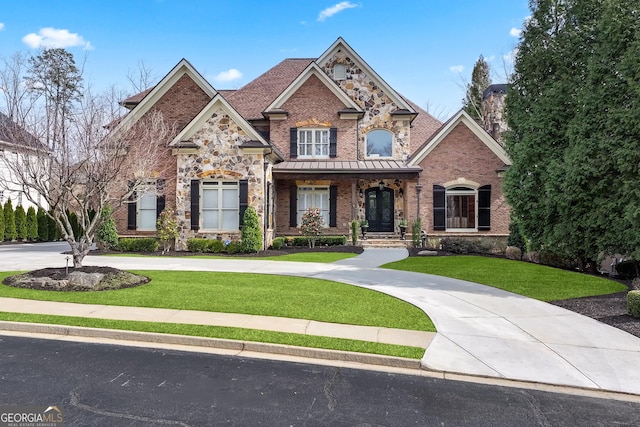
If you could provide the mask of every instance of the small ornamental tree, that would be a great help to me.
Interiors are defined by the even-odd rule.
[[[16,238],[19,240],[26,240],[27,236],[27,231],[26,214],[22,205],[18,205],[15,210],[15,216]]]
[[[4,206],[4,211],[5,227],[4,238],[8,241],[12,241],[16,239],[16,232],[15,215],[11,200],[12,199],[8,199]]]
[[[257,252],[262,249],[263,242],[262,241],[262,235],[258,216],[255,210],[252,206],[248,206],[244,214],[243,221],[243,225],[241,233],[241,251],[244,253],[252,253]]]
[[[38,223],[36,211],[33,206],[30,206],[27,211],[26,218],[27,234],[26,238],[30,241],[34,241],[38,239]]]
[[[315,241],[322,235],[323,229],[324,220],[318,208],[309,208],[304,212],[302,216],[302,220],[301,231],[303,235],[307,237],[309,244],[311,248],[315,247]]]
[[[159,216],[156,225],[156,234],[158,239],[162,242],[163,246],[162,254],[164,254],[171,249],[171,247],[175,240],[179,235],[178,222],[174,211],[172,208],[166,207]]]
[[[110,205],[106,205],[101,213],[101,219],[97,234],[97,241],[100,246],[105,249],[115,249],[118,244],[118,235],[115,221],[113,217],[113,210]]]
[[[45,212],[42,208],[38,208],[37,214],[38,234],[38,240],[43,242],[49,240],[49,234],[48,227],[49,221],[47,216]]]

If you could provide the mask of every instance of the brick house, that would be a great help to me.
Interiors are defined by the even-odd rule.
[[[167,145],[166,160],[155,184],[165,191],[140,195],[116,214],[119,233],[130,235],[153,234],[153,220],[166,205],[175,208],[180,228],[177,249],[184,249],[190,237],[238,239],[244,211],[248,205],[255,208],[263,228],[266,246],[277,236],[298,235],[301,215],[309,207],[319,208],[325,220],[326,235],[349,235],[351,220],[367,218],[370,232],[396,234],[398,220],[422,218],[424,231],[429,235],[504,236],[508,234],[509,210],[502,195],[500,174],[510,163],[501,145],[462,111],[443,124],[391,88],[343,39],[339,38],[317,59],[286,59],[240,89],[233,91],[217,91],[184,59],[154,87],[122,102],[131,110],[123,121],[139,119],[150,111],[161,111],[176,129],[170,140],[160,142]]]

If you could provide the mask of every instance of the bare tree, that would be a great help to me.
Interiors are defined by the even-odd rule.
[[[17,100],[30,100],[30,106],[20,106],[19,111],[29,111],[17,120],[8,120],[0,131],[21,146],[19,155],[2,157],[2,161],[11,178],[4,184],[25,189],[24,195],[30,202],[45,209],[61,230],[63,237],[70,245],[75,267],[81,267],[83,259],[93,246],[103,210],[107,204],[116,207],[128,200],[152,179],[163,172],[157,170],[160,160],[168,149],[167,140],[173,131],[159,112],[150,112],[130,126],[117,125],[121,119],[115,91],[95,95],[90,88],[76,85],[77,91],[71,94],[69,87],[43,89],[43,85],[69,84],[69,80],[58,74],[51,80],[34,80],[32,73],[25,81],[25,75],[15,73],[16,67],[6,67],[0,71],[0,82],[9,81],[27,93],[7,96],[0,107],[10,112],[19,109],[14,105]],[[72,226],[71,215],[77,216],[79,229]],[[21,85],[13,79],[30,82]]]

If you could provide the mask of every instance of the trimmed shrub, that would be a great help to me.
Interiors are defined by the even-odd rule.
[[[27,211],[26,219],[27,229],[27,239],[30,241],[34,241],[38,239],[38,220],[37,216],[36,211],[33,206],[30,206]]]
[[[48,226],[47,228],[48,234],[47,241],[57,241],[61,239],[62,237],[61,231],[53,217],[47,215],[46,217],[48,222]]]
[[[12,204],[11,199],[8,199],[5,204],[3,209],[4,213],[4,220],[5,226],[4,235],[4,239],[8,241],[12,241],[16,239],[17,235],[15,219],[15,213]]]
[[[491,249],[485,241],[477,239],[467,239],[456,237],[444,237],[440,242],[442,250],[456,254],[482,254],[489,253]]]
[[[615,265],[615,269],[619,277],[629,279],[637,277],[637,273],[640,269],[638,261],[632,260],[627,260],[619,262]]]
[[[241,252],[246,253],[254,253],[260,251],[263,247],[262,233],[261,230],[258,216],[255,210],[252,206],[248,206],[245,211],[243,219],[243,224],[241,232]]]
[[[4,235],[5,225],[3,209],[2,205],[0,203],[0,241],[1,243],[4,239]]]
[[[193,252],[202,253],[207,252],[209,239],[199,238],[191,238],[187,240],[187,248],[189,252]]]
[[[412,244],[414,248],[420,247],[422,244],[422,221],[421,217],[419,217],[413,222],[412,223]]]
[[[276,250],[281,249],[284,243],[284,238],[282,237],[276,237],[278,238],[274,238],[272,242],[272,248]]]
[[[159,244],[156,238],[120,238],[118,244],[118,249],[123,252],[157,252],[159,249]]]
[[[106,249],[115,249],[118,245],[118,235],[115,221],[113,217],[113,209],[107,204],[102,210],[100,224],[97,234],[97,243]]]
[[[49,229],[48,231],[49,224],[49,220],[46,213],[42,208],[38,208],[37,214],[38,232],[38,240],[43,242],[49,240]]]
[[[576,269],[578,265],[576,259],[567,256],[559,253],[544,250],[539,252],[540,264],[553,267],[564,269]]]
[[[327,246],[346,245],[347,241],[347,236],[323,236],[316,239],[316,244],[320,246]],[[286,238],[289,245],[292,246],[309,246],[309,241],[307,237],[301,236],[295,236]]]
[[[243,252],[242,243],[239,241],[230,241],[229,243],[224,246],[224,250],[229,254],[236,254],[241,253]]]
[[[633,290],[627,293],[627,308],[630,315],[636,317],[640,318],[640,290]]]
[[[22,205],[18,205],[14,211],[15,216],[16,238],[19,240],[26,240],[27,236],[27,231],[26,214]]]
[[[351,237],[352,245],[357,245],[358,239],[358,235],[360,224],[358,220],[352,220],[351,225]]]

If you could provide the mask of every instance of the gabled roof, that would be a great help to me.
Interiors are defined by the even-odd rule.
[[[429,139],[412,155],[408,162],[408,166],[418,166],[431,151],[441,143],[458,124],[463,124],[468,128],[502,161],[507,165],[511,165],[511,160],[502,146],[494,139],[474,120],[463,110],[461,110],[450,119]]]
[[[313,62],[313,59],[286,59],[233,93],[226,98],[242,116],[249,120],[263,118],[262,113],[266,108],[270,104],[306,69],[309,64]]]
[[[305,68],[303,72],[299,74],[277,98],[273,100],[273,102],[266,107],[264,111],[268,111],[280,109],[287,100],[312,76],[316,76],[336,97],[342,101],[346,108],[353,109],[357,111],[361,111],[360,107],[314,62],[312,62]]]
[[[442,124],[439,120],[413,102],[407,99],[404,100],[409,103],[418,114],[411,123],[411,135],[412,147],[418,147],[431,137],[441,128]],[[418,151],[414,148],[413,152]]]
[[[32,134],[12,120],[0,111],[0,147],[5,146],[9,146],[13,149],[18,150],[22,149],[48,152],[48,149]]]
[[[411,112],[415,112],[411,104],[407,102],[372,69],[340,36],[315,62],[322,67],[326,61],[340,51],[346,52],[349,57],[360,65],[366,75],[370,77],[378,86],[382,88],[384,93],[392,99],[399,109],[405,109]]]
[[[181,78],[187,74],[209,97],[213,97],[217,92],[213,87],[186,59],[182,59],[157,85],[152,88],[131,97],[124,101],[126,104],[127,100],[136,101],[136,98],[141,98],[129,114],[124,117],[116,127],[114,131],[116,131],[123,127],[131,124],[136,121],[152,108],[153,105]]]
[[[243,144],[243,148],[271,148],[271,146],[250,123],[245,120],[231,105],[221,94],[216,94],[213,98],[192,121],[188,123],[172,141],[169,145],[171,147],[180,147],[184,141],[190,140],[197,131],[201,129],[206,122],[217,108],[222,108],[240,128],[244,130],[250,140]],[[191,147],[193,144],[189,144]]]

